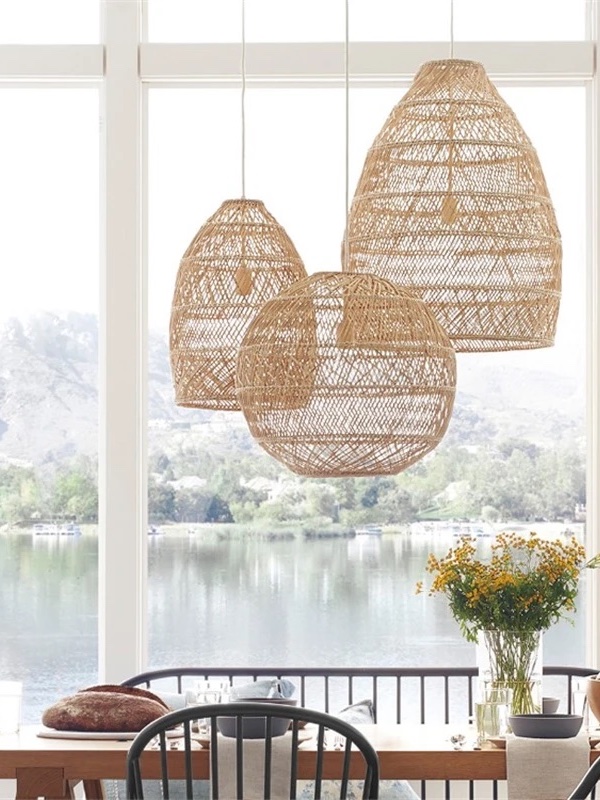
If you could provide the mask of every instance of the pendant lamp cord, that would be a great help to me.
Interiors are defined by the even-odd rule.
[[[454,59],[454,0],[450,0],[450,59]]]
[[[349,187],[349,163],[350,159],[349,150],[349,129],[350,125],[349,118],[349,0],[345,0],[345,26],[344,49],[344,76],[345,98],[345,212],[344,216],[345,224],[344,249],[344,268],[348,271],[349,261]]]
[[[245,0],[241,0],[241,97],[241,171],[242,199],[245,199],[246,193],[245,189],[246,179],[246,152],[245,109],[246,79],[246,46],[245,23]]]

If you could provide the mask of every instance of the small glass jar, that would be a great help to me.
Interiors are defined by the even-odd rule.
[[[478,745],[481,746],[487,739],[500,738],[506,736],[510,729],[508,719],[511,710],[512,690],[504,688],[488,688],[482,690],[479,697],[474,706],[475,713],[474,718]]]

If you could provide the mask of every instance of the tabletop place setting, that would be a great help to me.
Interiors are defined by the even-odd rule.
[[[266,670],[240,681],[242,670],[233,670],[234,676],[214,676],[194,670],[191,677],[128,685],[99,684],[54,701],[43,713],[41,725],[21,725],[19,732],[0,734],[0,778],[17,778],[17,797],[64,798],[68,797],[67,783],[86,782],[85,797],[96,800],[103,780],[123,781],[128,773],[132,750],[138,749],[142,769],[150,770],[148,779],[157,780],[158,765],[165,759],[180,781],[189,754],[195,780],[229,780],[236,772],[240,743],[243,739],[243,771],[252,767],[253,775],[262,774],[266,750],[272,749],[272,760],[279,781],[289,780],[293,759],[298,759],[298,780],[311,781],[321,750],[329,776],[349,757],[354,776],[362,764],[363,753],[346,728],[345,735],[336,729],[335,719],[343,720],[368,742],[379,760],[382,780],[417,786],[418,782],[444,780],[507,781],[507,800],[523,798],[541,774],[555,797],[569,797],[569,792],[596,757],[594,748],[600,741],[600,732],[596,729],[600,681],[576,671],[558,692],[540,698],[539,712],[514,714],[511,689],[491,686],[475,676],[472,715],[462,726],[440,721],[393,720],[393,706],[369,681],[376,701],[355,698],[364,691],[355,687],[349,706],[339,709],[337,691],[330,695],[324,720],[313,721],[309,715],[323,714],[301,671],[286,673],[301,678],[300,689],[287,677],[266,677]],[[0,718],[7,715],[0,690]],[[308,719],[301,727],[300,718],[306,713]],[[548,681],[548,689],[559,685]]]

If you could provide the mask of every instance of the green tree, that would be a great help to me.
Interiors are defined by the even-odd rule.
[[[87,459],[81,458],[74,464],[59,471],[55,478],[52,495],[51,510],[54,515],[60,518],[73,518],[83,522],[96,522],[98,518],[98,496],[97,479],[94,465]]]
[[[157,481],[153,476],[150,476],[148,483],[148,512],[149,520],[154,523],[159,522],[173,521],[176,517],[175,496],[175,491],[171,485]]]
[[[207,509],[206,518],[206,522],[227,523],[232,523],[233,519],[228,503],[216,495],[211,498]]]
[[[41,485],[33,469],[9,466],[0,470],[0,522],[14,524],[27,522],[32,518],[41,515],[44,507],[43,492]]]
[[[208,509],[213,496],[212,493],[203,488],[191,488],[179,490],[175,493],[175,519],[180,522],[188,522],[201,523],[206,521]]]

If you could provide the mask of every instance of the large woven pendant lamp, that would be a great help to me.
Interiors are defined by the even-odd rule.
[[[306,271],[295,247],[283,228],[259,200],[245,199],[245,45],[244,0],[242,2],[242,198],[225,201],[213,215],[202,225],[181,259],[173,297],[170,324],[170,358],[176,405],[206,409],[239,410],[235,389],[235,365],[239,345],[250,321],[265,302],[276,295],[285,287],[305,276]]]
[[[284,290],[261,309],[244,335],[238,359],[237,382],[239,401],[252,435],[266,451],[299,475],[315,477],[367,476],[399,473],[440,443],[451,417],[456,385],[455,355],[450,340],[424,302],[385,280],[371,275],[326,272],[314,274]]]
[[[514,114],[488,78],[481,63],[452,59],[424,63],[403,99],[395,106],[369,151],[354,195],[349,218],[349,271],[376,274],[412,291],[430,306],[449,335],[457,351],[499,351],[545,347],[553,345],[560,300],[562,248],[554,211],[537,153]]]
[[[424,302],[380,277],[339,272],[320,272],[292,285],[264,305],[249,326],[240,346],[236,376],[238,398],[252,435],[265,450],[297,474],[312,477],[369,476],[398,473],[433,449],[442,440],[452,412],[456,380],[455,352],[448,337]],[[346,216],[348,211],[348,4],[346,0]]]

